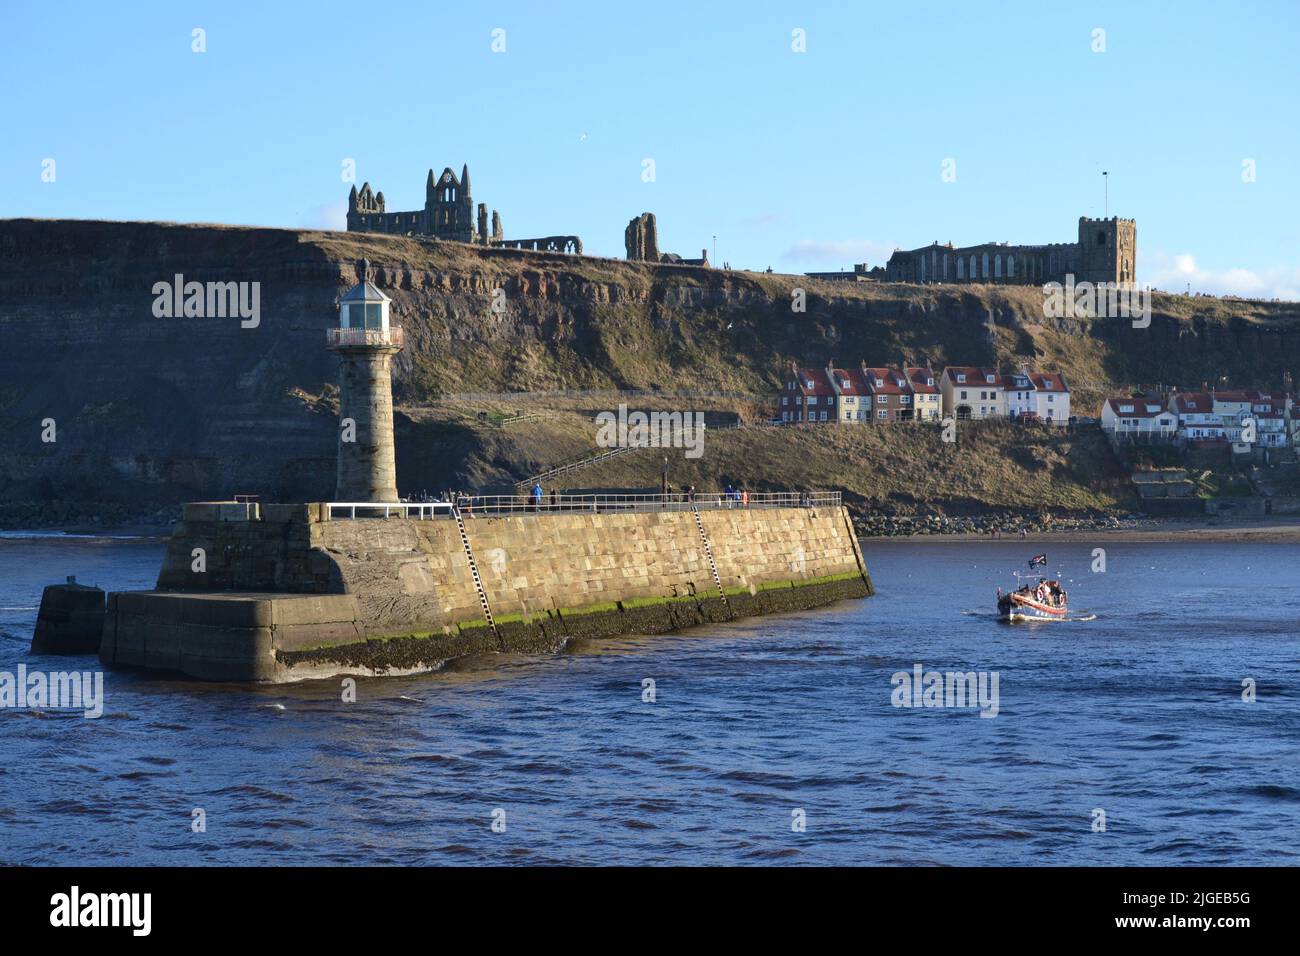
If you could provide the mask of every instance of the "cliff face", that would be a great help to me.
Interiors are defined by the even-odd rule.
[[[791,357],[810,365],[927,359],[936,364],[1028,363],[1063,369],[1075,387],[1078,411],[1112,388],[1160,381],[1196,385],[1226,376],[1235,384],[1277,387],[1284,370],[1300,369],[1300,306],[1157,296],[1151,328],[1134,330],[1128,320],[1043,320],[1041,290],[1021,287],[950,287],[827,283],[792,277],[504,250],[373,235],[147,223],[5,220],[0,229],[0,502],[77,498],[145,504],[248,493],[280,500],[325,499],[333,494],[336,419],[327,400],[337,373],[323,331],[337,322],[336,297],[356,281],[355,260],[368,256],[376,283],[392,297],[394,322],[405,327],[407,348],[395,358],[396,402],[415,406],[446,392],[629,388],[773,394]],[[186,281],[260,283],[260,321],[244,328],[239,318],[154,317],[154,285],[179,275]],[[427,438],[418,419],[398,414],[399,487],[434,488],[464,472],[457,461],[440,462],[440,473],[413,475],[402,448]],[[806,290],[806,312],[790,308],[797,287]],[[504,309],[493,310],[494,289],[502,289]]]

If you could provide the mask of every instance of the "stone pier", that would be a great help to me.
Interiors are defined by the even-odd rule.
[[[572,638],[664,632],[762,614],[811,608],[872,593],[870,579],[847,513],[843,506],[596,513],[547,512],[465,520],[464,541],[454,519],[367,518],[332,520],[325,504],[273,505],[243,512],[209,503],[189,506],[170,540],[155,591],[110,594],[100,653],[108,665],[143,667],[213,680],[288,681],[342,674],[399,674],[435,669],[451,658],[485,651],[552,652]]]

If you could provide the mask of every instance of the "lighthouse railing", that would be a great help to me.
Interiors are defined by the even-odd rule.
[[[401,347],[404,343],[404,333],[402,327],[391,327],[383,329],[350,328],[331,328],[327,330],[327,343],[329,347],[372,346],[390,346]]]

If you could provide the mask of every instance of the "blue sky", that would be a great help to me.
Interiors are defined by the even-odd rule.
[[[7,0],[1,65],[8,102],[0,147],[1,215],[217,222],[277,226],[341,226],[347,188],[342,163],[355,159],[358,178],[385,192],[389,210],[420,208],[426,169],[470,164],[474,198],[500,211],[507,237],[578,233],[591,254],[622,256],[626,221],[646,209],[658,217],[661,248],[693,256],[706,246],[736,267],[793,272],[883,262],[892,249],[942,241],[1073,242],[1078,216],[1103,214],[1102,170],[1110,171],[1110,213],[1138,219],[1139,277],[1160,287],[1300,298],[1300,55],[1300,5],[1292,2],[946,3],[723,2],[581,3],[68,3]],[[195,27],[206,31],[206,53],[191,52]],[[806,53],[791,50],[796,28],[805,31]],[[504,30],[505,52],[492,52],[495,29]],[[41,181],[46,159],[54,159],[55,181]],[[956,179],[943,181],[944,160],[955,160]],[[645,159],[654,160],[654,182],[642,179]],[[1105,52],[1094,52],[1096,29],[1104,30]],[[1254,182],[1242,181],[1245,161],[1254,163]]]

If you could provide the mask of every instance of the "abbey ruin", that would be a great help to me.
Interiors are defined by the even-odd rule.
[[[1135,281],[1136,220],[1119,218],[1099,219],[1079,217],[1077,242],[1039,245],[1016,245],[994,242],[959,248],[938,242],[913,250],[898,250],[893,253],[879,278],[899,282],[939,283],[963,282],[976,283],[1040,284],[1064,281],[1068,274],[1077,282],[1128,284]]]
[[[656,262],[671,264],[710,267],[707,250],[701,250],[701,257],[697,259],[685,258],[675,253],[660,253],[658,246],[657,223],[654,213],[645,212],[633,218],[625,229],[625,249],[627,260]]]
[[[498,247],[582,254],[581,239],[574,235],[560,235],[529,239],[508,240],[504,238],[501,219],[496,210],[492,210],[490,230],[486,203],[473,203],[468,167],[465,163],[459,179],[448,166],[437,179],[430,168],[426,181],[426,201],[422,210],[388,213],[383,192],[373,192],[368,181],[358,190],[354,184],[348,196],[347,231],[378,232],[469,243]]]

